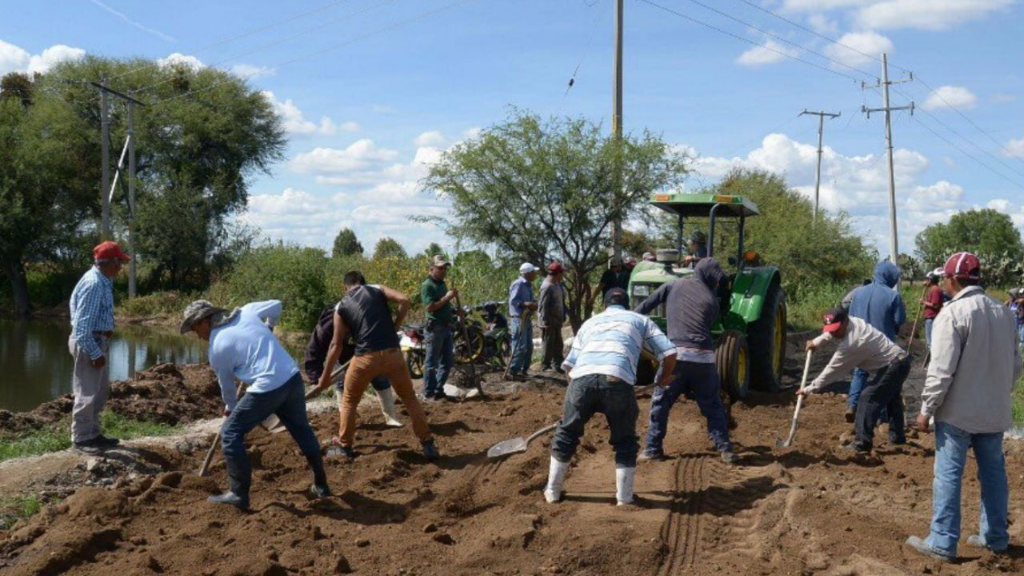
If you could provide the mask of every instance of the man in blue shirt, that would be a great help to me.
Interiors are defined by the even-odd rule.
[[[180,329],[182,335],[192,330],[200,338],[209,342],[208,357],[219,383],[227,417],[221,430],[223,452],[231,490],[221,495],[209,497],[210,502],[233,505],[244,510],[248,508],[251,482],[251,468],[244,441],[245,435],[272,414],[277,416],[300,448],[314,474],[314,481],[311,491],[316,498],[330,495],[318,440],[307,418],[303,382],[297,365],[273,334],[272,329],[281,316],[281,301],[272,300],[248,304],[230,313],[204,300],[192,302],[186,309]],[[245,395],[239,400],[236,393],[235,378],[248,385]]]
[[[109,395],[110,383],[107,353],[114,326],[113,280],[121,270],[122,263],[130,260],[114,241],[106,241],[93,248],[95,265],[79,280],[73,291],[70,301],[72,332],[69,338],[69,351],[74,358],[73,389],[74,404],[72,411],[71,437],[74,447],[82,452],[95,453],[119,444],[118,439],[105,437],[100,430],[100,414]]]
[[[649,353],[661,363],[659,386],[664,387],[670,382],[675,364],[675,348],[653,321],[646,317],[624,309],[629,300],[626,291],[618,287],[605,292],[604,302],[606,310],[585,322],[577,333],[569,354],[562,366],[568,373],[569,385],[566,392],[563,415],[552,442],[549,479],[543,495],[548,503],[558,502],[562,495],[562,487],[571,459],[577,448],[587,422],[596,413],[605,413],[610,429],[610,442],[615,452],[616,468],[616,499],[618,505],[627,505],[633,502],[633,488],[639,444],[636,432],[636,422],[639,412],[634,390],[637,367],[642,351]]]
[[[511,319],[512,354],[510,361],[509,373],[513,379],[520,379],[525,378],[532,359],[533,349],[533,338],[531,316],[537,308],[537,304],[534,298],[531,282],[537,277],[538,268],[529,263],[523,263],[519,269],[520,276],[511,284],[509,290],[509,311]]]

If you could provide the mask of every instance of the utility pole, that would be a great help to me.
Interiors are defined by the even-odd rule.
[[[612,132],[616,141],[621,141],[623,134],[622,116],[623,76],[623,12],[624,0],[616,0],[614,24],[613,93]],[[620,257],[622,248],[622,220],[620,216],[613,220],[612,239],[613,256]],[[614,200],[618,205],[621,201],[622,187],[622,168],[620,163],[616,168],[617,175],[615,179]]]
[[[884,112],[889,176],[890,241],[890,261],[898,266],[899,261],[895,189],[891,118],[891,111],[909,110],[912,116],[914,108],[913,102],[906,106],[894,107],[890,106],[889,85],[913,81],[912,72],[906,80],[890,81],[888,77],[887,54],[882,53],[882,80],[873,87],[883,87],[883,107],[872,109],[862,105],[862,110],[869,118],[872,112]],[[868,86],[862,82],[862,88]]]
[[[101,100],[102,156],[103,156],[101,201],[102,209],[102,235],[104,239],[112,239],[110,205],[123,165],[124,157],[128,154],[128,236],[129,248],[128,253],[132,258],[129,264],[129,297],[136,296],[136,250],[134,234],[134,221],[136,213],[135,197],[136,171],[134,117],[134,109],[135,105],[144,106],[146,105],[132,97],[108,88],[105,83],[90,82],[93,86],[100,90]],[[128,123],[126,141],[118,162],[113,184],[110,183],[109,172],[109,115],[108,96],[113,96],[125,102],[128,112]]]
[[[840,117],[842,113],[831,113],[823,111],[812,112],[805,109],[800,115],[815,115],[819,117],[817,158],[816,179],[814,199],[814,210],[812,218],[812,223],[816,223],[816,219],[819,211],[819,199],[821,176],[821,168],[823,149],[823,121],[826,116],[832,119]]]

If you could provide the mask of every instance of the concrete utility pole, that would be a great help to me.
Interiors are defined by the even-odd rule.
[[[136,167],[134,121],[134,112],[135,102],[131,100],[128,103],[128,129],[127,133],[129,161],[129,171],[128,180],[129,192],[128,196],[129,212],[128,236],[130,253],[132,258],[129,264],[129,298],[134,298],[136,294],[136,258],[137,254],[134,235],[134,224],[136,209],[135,197],[136,175]],[[131,368],[134,370],[134,364]]]
[[[613,64],[613,100],[612,127],[613,137],[617,140],[621,140],[623,133],[622,117],[623,65],[622,59],[623,53],[623,12],[624,0],[616,0],[614,24],[614,35],[615,33]],[[613,222],[612,239],[613,256],[620,257],[622,250],[622,218],[617,218]],[[619,165],[615,182],[615,201],[619,203],[622,191],[621,167]]]
[[[101,108],[101,146],[102,166],[101,199],[101,238],[106,241],[112,237],[110,218],[110,208],[108,196],[110,184],[109,175],[109,105],[105,80],[100,84],[92,83],[100,90]]]
[[[906,80],[890,81],[888,77],[887,60],[887,54],[883,53],[882,58],[882,80],[873,87],[883,87],[883,107],[872,109],[862,105],[862,110],[869,118],[872,112],[884,112],[889,176],[890,239],[890,261],[898,266],[899,262],[895,188],[891,119],[891,111],[908,110],[913,114],[914,106],[913,101],[907,106],[894,107],[890,106],[889,85],[913,81],[912,72]],[[868,86],[862,83],[862,87]]]
[[[818,138],[817,158],[816,179],[814,199],[814,210],[811,222],[816,223],[816,218],[819,211],[819,199],[821,176],[821,168],[823,149],[823,121],[826,116],[833,119],[841,116],[841,113],[831,113],[822,111],[814,112],[805,109],[800,115],[816,115],[819,117]]]

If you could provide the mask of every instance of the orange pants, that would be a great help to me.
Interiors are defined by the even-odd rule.
[[[339,435],[341,444],[347,447],[353,447],[356,427],[358,405],[367,387],[374,378],[382,376],[389,380],[394,390],[405,406],[411,420],[414,433],[422,442],[432,437],[424,411],[416,396],[404,357],[398,348],[357,355],[352,358],[346,373],[342,398]]]

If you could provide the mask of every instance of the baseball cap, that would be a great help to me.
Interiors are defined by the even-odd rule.
[[[605,306],[610,306],[614,305],[623,306],[628,306],[628,296],[625,290],[621,288],[613,288],[605,292],[604,297],[604,302]]]
[[[564,267],[560,262],[556,261],[549,264],[548,268],[547,268],[549,272],[554,273],[558,273],[566,271]]]
[[[447,261],[443,255],[437,254],[432,257],[431,264],[432,267],[449,267],[452,265],[451,262]]]
[[[104,241],[93,248],[94,261],[118,259],[123,262],[127,262],[132,259],[122,251],[117,243],[113,241]]]
[[[848,312],[842,308],[833,308],[826,312],[823,317],[824,326],[822,331],[826,333],[831,333],[837,330],[848,317]]]
[[[523,275],[538,271],[537,267],[530,263],[523,263],[519,268],[519,274]]]
[[[981,268],[980,261],[976,255],[968,252],[959,252],[954,254],[948,259],[943,267],[943,271],[944,275],[960,279],[980,280],[981,274]]]

